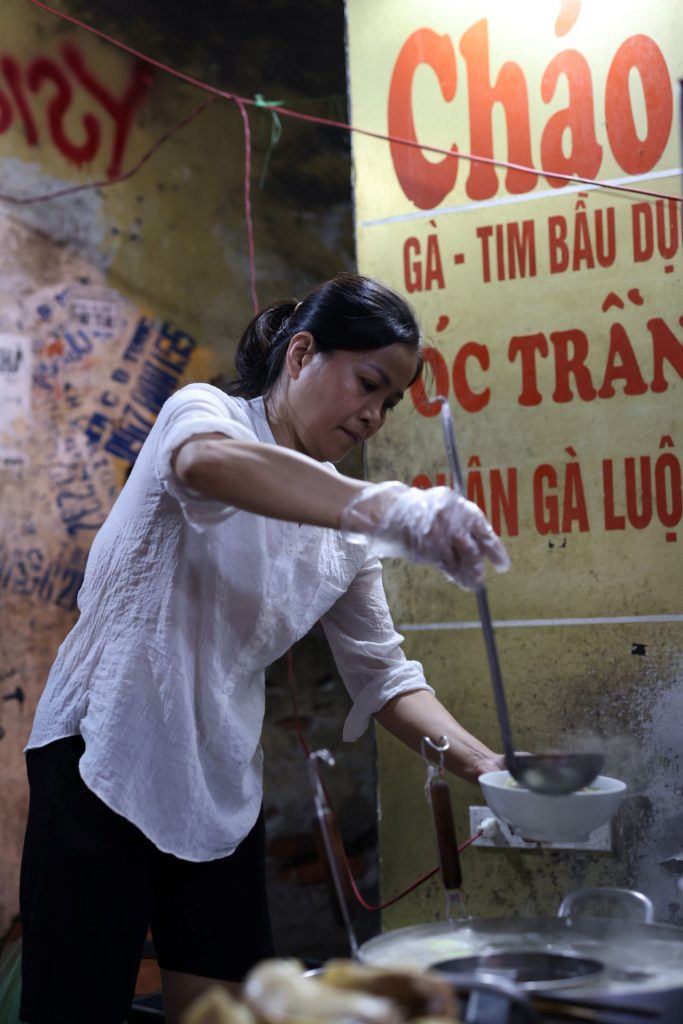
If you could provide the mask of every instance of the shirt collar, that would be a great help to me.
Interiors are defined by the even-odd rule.
[[[277,444],[268,422],[263,396],[258,396],[248,401],[248,405],[251,411],[256,435],[259,441],[271,444]]]

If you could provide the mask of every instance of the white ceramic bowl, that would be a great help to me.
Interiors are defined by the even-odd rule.
[[[479,782],[487,804],[495,816],[505,822],[521,837],[535,841],[580,841],[592,831],[606,823],[616,811],[627,788],[623,781],[599,775],[585,790],[562,796],[540,794],[519,786],[505,770],[480,775]]]

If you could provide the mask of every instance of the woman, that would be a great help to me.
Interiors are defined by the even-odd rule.
[[[313,291],[301,303],[278,303],[255,318],[240,341],[232,397],[203,383],[184,387],[165,404],[124,488],[93,544],[79,601],[81,617],[61,647],[39,706],[27,750],[31,802],[22,870],[24,977],[22,1019],[28,1024],[121,1024],[131,1000],[146,928],[151,925],[161,969],[167,1022],[177,1022],[181,1009],[213,980],[237,983],[253,963],[273,953],[265,897],[260,738],[264,700],[264,669],[321,619],[352,702],[343,738],[358,738],[372,717],[415,749],[425,734],[450,738],[449,768],[471,781],[503,761],[463,729],[437,700],[418,663],[405,660],[386,605],[376,551],[434,564],[465,587],[481,582],[484,554],[501,570],[508,558],[479,509],[444,487],[423,492],[396,482],[372,485],[338,474],[331,465],[377,432],[421,370],[419,327],[405,301],[375,280],[343,274]]]

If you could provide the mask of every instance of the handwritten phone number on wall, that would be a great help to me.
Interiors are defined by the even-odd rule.
[[[0,590],[28,598],[35,598],[44,603],[49,603],[66,611],[72,611],[76,609],[77,596],[83,581],[84,569],[79,565],[66,565],[58,560],[47,561],[45,553],[37,547],[23,549],[17,548],[10,549],[0,541]]]

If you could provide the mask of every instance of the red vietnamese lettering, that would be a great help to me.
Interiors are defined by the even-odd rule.
[[[426,27],[415,32],[406,40],[396,60],[389,89],[388,106],[388,130],[390,135],[418,142],[413,115],[412,94],[413,78],[418,67],[425,64],[434,69],[444,101],[449,102],[455,97],[457,81],[456,59],[452,42],[446,34],[441,36]],[[418,208],[429,209],[438,205],[454,186],[457,177],[458,161],[447,156],[437,163],[427,160],[417,148],[390,142],[390,152],[398,180],[405,194]],[[457,154],[457,146],[451,145],[450,153]]]
[[[632,210],[633,252],[634,262],[646,262],[652,257],[654,250],[654,233],[652,213],[650,203],[634,203]]]
[[[612,61],[607,76],[605,95],[605,109],[606,129],[613,155],[622,169],[629,174],[643,173],[653,168],[664,152],[671,129],[673,117],[673,99],[670,73],[661,50],[650,37],[639,34],[628,38],[619,48]],[[629,76],[633,70],[637,71],[641,79],[647,117],[647,136],[643,141],[638,136],[634,119],[629,84]]]
[[[483,279],[485,283],[491,282],[491,270],[489,250],[489,240],[493,233],[493,225],[486,225],[476,229],[476,236],[481,240],[482,258],[482,267]]]
[[[537,531],[542,535],[559,533],[559,501],[557,495],[552,493],[547,493],[547,488],[557,488],[557,474],[553,466],[545,463],[536,468],[533,477],[534,518]]]
[[[450,486],[447,482],[445,473],[437,472],[434,484],[431,479],[427,474],[421,473],[416,475],[411,482],[411,486],[420,488],[421,489],[429,489],[433,486]]]
[[[573,395],[570,385],[570,376],[574,377],[578,396],[584,401],[593,401],[597,393],[594,387],[590,372],[585,363],[588,353],[588,337],[579,329],[551,332],[550,339],[555,349],[555,389],[552,396],[554,402],[563,403],[572,401]]]
[[[551,273],[562,273],[569,267],[569,249],[566,241],[568,230],[566,218],[560,215],[548,217],[549,245],[549,267]]]
[[[603,381],[598,393],[599,397],[606,398],[614,396],[615,392],[613,385],[614,380],[621,379],[625,381],[623,393],[627,395],[637,395],[644,394],[648,389],[647,385],[642,376],[636,356],[625,328],[620,323],[614,323],[610,330],[610,343]]]
[[[491,522],[495,532],[501,536],[502,520],[505,521],[506,530],[509,536],[517,536],[519,531],[518,518],[518,505],[517,472],[516,468],[508,468],[506,472],[507,478],[507,485],[503,479],[502,470],[495,468],[490,471],[491,505]]]
[[[471,469],[467,475],[467,498],[479,506],[484,513],[488,517],[486,502],[481,470],[479,469]]]
[[[447,397],[449,390],[449,377],[447,364],[440,352],[431,346],[426,346],[423,351],[424,362],[431,370],[434,376],[437,395]],[[410,386],[410,394],[416,409],[421,415],[428,417],[438,415],[441,407],[441,402],[437,400],[430,400],[427,395],[422,375]]]
[[[587,214],[584,209],[578,209],[575,215],[575,229],[573,253],[572,268],[575,271],[581,268],[581,262],[585,263],[587,268],[592,269],[595,265],[588,228]]]
[[[515,279],[519,269],[519,276],[523,278],[529,276],[536,276],[535,224],[531,218],[520,223],[512,222],[507,225],[508,261],[508,271],[510,279]]]
[[[593,179],[597,175],[602,159],[602,148],[596,139],[592,79],[589,65],[585,57],[575,50],[565,50],[552,59],[545,71],[541,84],[541,96],[544,103],[552,101],[560,75],[565,75],[569,92],[569,106],[553,114],[548,120],[541,138],[541,163],[544,170]],[[565,187],[567,182],[546,173],[548,183],[555,188]],[[571,137],[572,142],[571,155],[565,156],[563,142],[568,133]]]
[[[632,209],[633,253],[634,262],[643,262],[649,260],[654,253],[655,235],[659,254],[665,259],[671,259],[679,249],[679,217],[678,204],[673,200],[658,199],[654,205],[654,217],[652,203],[635,203]]]
[[[508,350],[508,358],[510,362],[514,362],[519,354],[521,362],[522,389],[518,397],[518,404],[525,406],[534,406],[540,404],[542,400],[542,396],[537,387],[536,360],[537,353],[543,358],[547,357],[549,350],[547,339],[544,334],[540,333],[524,336],[515,336],[511,338]]]
[[[503,64],[494,85],[490,83],[488,23],[482,18],[463,34],[459,45],[467,67],[470,136],[472,153],[493,159],[493,139],[492,116],[494,103],[500,103],[505,111],[508,145],[508,161],[532,167],[530,125],[527,86],[523,70],[516,62],[508,61]],[[472,200],[490,199],[498,190],[498,180],[496,168],[489,164],[472,161],[466,185],[467,194]],[[528,192],[535,187],[537,175],[509,168],[505,174],[506,189],[513,194]]]
[[[420,245],[419,240],[415,237],[409,237],[404,244],[403,250],[404,282],[407,292],[411,293],[422,290],[422,268],[421,264],[417,258],[420,254]],[[416,258],[412,258],[414,253]]]
[[[627,38],[615,52],[604,81],[604,108],[597,111],[591,69],[584,54],[569,48],[552,57],[539,82],[528,83],[523,66],[513,61],[503,61],[493,82],[491,77],[488,21],[481,18],[463,33],[458,46],[465,63],[468,87],[468,122],[471,154],[494,159],[492,113],[498,104],[505,115],[508,161],[533,169],[527,172],[511,167],[505,173],[505,188],[512,194],[532,191],[539,180],[532,161],[529,91],[538,91],[544,103],[551,103],[563,78],[568,92],[567,106],[550,114],[539,136],[539,163],[548,182],[555,189],[567,184],[552,173],[599,178],[604,150],[609,147],[618,165],[629,174],[645,173],[655,166],[664,152],[673,128],[672,74],[656,41],[642,33]],[[426,63],[435,72],[443,98],[449,105],[456,98],[457,68],[454,42],[424,27],[413,33],[401,48],[393,69],[388,101],[389,133],[417,142],[412,99],[412,85],[417,68]],[[417,150],[392,142],[391,153],[397,177],[406,196],[420,208],[434,208],[455,185],[458,167],[457,146],[451,145],[450,155],[434,163]],[[467,195],[474,200],[489,199],[498,192],[498,170],[493,164],[471,163],[466,184]],[[640,77],[647,121],[647,134],[643,140],[638,137],[630,84],[635,74]],[[598,139],[597,129],[604,126],[606,147]]]
[[[603,267],[611,266],[614,262],[616,257],[616,238],[615,211],[614,207],[608,207],[605,211],[598,209],[594,212],[595,230],[595,246],[598,263]],[[606,228],[603,224],[603,212],[606,218]]]
[[[491,240],[494,248],[496,278],[498,281],[535,276],[537,272],[535,240],[535,225],[533,220],[528,219],[521,222],[500,223],[495,225],[484,225],[477,228],[475,232],[481,244],[482,270],[483,281],[488,284],[492,278],[492,265]]]
[[[603,489],[603,497],[604,519],[605,530],[625,530],[625,516],[617,514],[615,508],[613,466],[612,459],[602,461]]]
[[[626,512],[629,522],[637,529],[642,529],[648,526],[651,521],[653,510],[650,456],[642,456],[638,461],[633,457],[627,457],[624,462],[625,476]],[[637,479],[636,468],[638,462],[640,469],[639,479]]]
[[[427,248],[425,272],[425,290],[430,290],[434,282],[439,289],[443,289],[445,285],[443,274],[443,270],[437,236],[434,234],[430,234],[427,239]]]
[[[654,461],[648,456],[628,457],[623,460],[623,483],[612,460],[604,460],[602,464],[603,476],[605,528],[609,530],[624,530],[627,525],[640,530],[650,526],[655,515],[667,532],[678,526],[683,516],[683,484],[680,461],[672,450],[661,453]],[[660,447],[673,444],[669,436],[664,436],[660,442]],[[667,533],[665,539],[667,543],[677,540],[676,533]],[[625,515],[616,511],[617,503],[625,510]],[[615,493],[618,489],[621,501],[617,502]]]
[[[683,376],[683,345],[676,337],[661,318],[653,318],[646,323],[651,334],[653,346],[653,377],[649,388],[656,393],[661,393],[667,390],[669,385],[664,373],[664,361],[668,362],[681,379]],[[683,326],[683,317],[679,320]]]
[[[566,465],[565,472],[562,529],[563,533],[571,532],[575,522],[580,532],[587,532],[589,528],[588,514],[580,466],[579,462],[571,462]]]
[[[676,455],[670,451],[659,456],[655,465],[655,488],[657,512],[659,518],[664,526],[670,528],[678,525],[683,514],[683,489],[680,463]]]
[[[666,202],[666,208],[668,212],[668,239],[665,216],[665,202],[662,198],[655,202],[658,246],[660,254],[664,259],[672,259],[679,248],[679,236],[680,218],[679,205],[676,201],[671,199]]]
[[[490,402],[490,388],[486,387],[481,392],[476,392],[470,387],[467,376],[466,363],[469,358],[474,358],[485,372],[489,369],[490,359],[488,348],[484,345],[471,341],[463,345],[458,351],[453,364],[453,382],[455,395],[460,405],[468,412],[478,412]]]
[[[431,233],[427,238],[426,254],[424,260],[424,278],[423,274],[423,265],[419,260],[421,253],[420,241],[414,237],[407,239],[404,245],[404,278],[408,292],[431,290],[433,283],[441,290],[445,287],[442,262],[437,234]],[[414,252],[415,259],[410,258]]]
[[[495,224],[495,241],[497,269],[498,280],[505,280],[505,268],[504,255],[505,251],[504,247],[503,224]]]
[[[616,257],[616,224],[614,207],[609,207],[605,210],[599,208],[593,212],[592,227],[584,199],[579,199],[576,205],[573,227],[573,238],[569,241],[569,231],[570,225],[566,217],[559,215],[549,216],[548,221],[548,236],[549,268],[551,273],[562,273],[571,267],[572,271],[595,268],[596,262],[603,267],[612,266]]]

